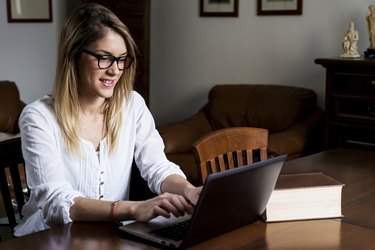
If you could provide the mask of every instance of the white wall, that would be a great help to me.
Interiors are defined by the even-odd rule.
[[[320,57],[332,57],[341,54],[341,43],[350,21],[354,21],[360,36],[359,49],[361,53],[369,46],[365,20],[365,15],[370,4],[375,4],[373,0],[354,1],[350,0],[304,0],[303,16],[256,16],[256,0],[240,0],[240,12],[238,18],[199,18],[199,0],[151,0],[151,57],[150,108],[158,124],[164,124],[185,118],[195,113],[207,100],[207,92],[214,85],[220,83],[269,83],[307,87],[316,91],[319,97],[319,105],[323,107],[325,71],[321,66],[314,64],[314,59]],[[14,80],[19,87],[22,99],[28,103],[51,91],[55,70],[58,38],[61,25],[66,15],[81,2],[77,0],[53,0],[53,23],[7,23],[6,1],[0,1],[0,80]]]
[[[59,36],[60,27],[67,14],[68,10],[73,9],[76,4],[76,0],[52,0],[53,14],[53,22],[47,23],[7,23],[7,14],[6,1],[0,1],[0,79],[15,81],[20,91],[21,99],[28,103],[46,94],[50,93],[52,89],[55,69],[56,65],[57,47]]]
[[[325,71],[321,66],[314,63],[315,59],[321,57],[335,57],[342,53],[341,43],[350,21],[354,21],[356,28],[359,32],[360,38],[358,45],[360,54],[369,46],[365,17],[369,4],[375,4],[373,0],[363,0],[359,1],[347,0],[303,0],[303,16],[256,16],[256,0],[239,0],[239,18],[203,18],[198,16],[199,0],[152,0],[151,29],[151,86],[150,107],[158,124],[164,124],[185,118],[195,113],[207,100],[207,92],[213,85],[221,83],[263,83],[290,85],[305,87],[315,90],[318,95],[318,105],[324,107],[324,93]]]

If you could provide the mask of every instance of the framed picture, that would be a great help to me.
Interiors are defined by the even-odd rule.
[[[52,5],[51,0],[7,0],[7,6],[8,22],[52,22]]]
[[[239,4],[238,0],[200,0],[200,16],[205,17],[238,17]]]
[[[257,0],[257,14],[260,15],[302,15],[302,0]]]

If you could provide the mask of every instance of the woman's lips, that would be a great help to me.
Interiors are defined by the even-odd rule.
[[[110,88],[114,86],[115,85],[115,81],[114,80],[102,79],[101,80],[102,84],[106,87]]]

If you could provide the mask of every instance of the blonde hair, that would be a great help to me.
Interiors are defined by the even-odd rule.
[[[78,99],[78,90],[77,59],[81,54],[82,49],[94,42],[104,37],[108,28],[122,36],[125,42],[128,54],[134,57],[134,61],[130,68],[125,69],[116,85],[112,96],[105,101],[104,110],[105,129],[104,133],[107,138],[110,152],[114,150],[118,139],[122,122],[122,107],[124,102],[128,100],[133,87],[136,69],[136,56],[137,48],[133,39],[127,27],[108,9],[100,5],[91,3],[79,7],[65,22],[61,32],[56,73],[55,78],[54,89],[52,94],[53,106],[66,143],[70,152],[76,153],[80,153],[78,129],[80,112],[80,105]]]

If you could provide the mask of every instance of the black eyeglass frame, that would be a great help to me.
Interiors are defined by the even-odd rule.
[[[98,68],[101,69],[107,69],[111,67],[116,60],[117,66],[117,68],[122,71],[129,68],[132,64],[134,60],[134,59],[132,56],[128,55],[117,57],[116,57],[112,55],[102,55],[96,54],[96,53],[86,49],[83,49],[81,52],[88,54],[96,58],[98,63]],[[106,67],[101,67],[100,64],[100,60],[105,57],[110,58],[111,58],[111,63]],[[123,59],[129,58],[130,60],[130,61],[127,66],[122,69],[119,66],[119,61]]]

